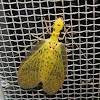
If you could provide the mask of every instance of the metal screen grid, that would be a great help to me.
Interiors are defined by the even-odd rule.
[[[100,4],[99,0],[95,1],[95,0],[61,0],[1,0],[0,5],[1,6],[0,13],[1,13],[0,20],[0,34],[1,32],[0,41],[0,56],[1,64],[0,62],[1,76],[1,83],[3,95],[5,99],[6,100],[56,100],[64,100],[62,99],[69,100],[95,100],[93,99],[99,100],[100,98],[100,58],[99,53],[100,55],[100,49],[99,45],[100,41],[100,36],[99,34],[100,30],[100,26],[99,22],[100,18]],[[55,95],[51,96],[44,94],[42,87],[40,85],[35,89],[33,91],[29,91],[21,89],[19,85],[18,86],[17,75],[18,69],[21,62],[29,50],[33,45],[23,53],[20,54],[16,56],[14,55],[19,52],[29,45],[36,39],[27,33],[32,33],[38,36],[39,36],[45,32],[46,28],[44,23],[43,16],[45,17],[48,23],[48,27],[50,27],[58,16],[62,16],[63,19],[66,27],[70,25],[68,25],[69,23],[72,27],[69,32],[73,38],[87,57],[87,59],[85,59],[82,55],[80,51],[75,45],[75,44],[68,35],[66,35],[65,40],[60,42],[66,43],[67,44],[68,42],[69,47],[65,48],[69,51],[68,55],[68,69],[66,77],[62,87],[59,90]],[[48,38],[48,34],[47,34],[42,37],[46,39]],[[89,63],[88,60],[90,60],[93,64]],[[62,33],[63,34],[65,30],[63,30]]]

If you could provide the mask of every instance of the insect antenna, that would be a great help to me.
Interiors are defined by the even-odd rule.
[[[72,26],[71,26],[67,29],[66,30],[66,31],[63,36],[63,38],[59,37],[59,40],[63,40],[64,39],[66,34],[68,33],[69,29],[71,29]]]
[[[52,35],[48,28],[48,27],[45,17],[42,18],[44,19],[47,31],[50,35]]]

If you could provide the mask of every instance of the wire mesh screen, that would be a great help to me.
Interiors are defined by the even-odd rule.
[[[1,0],[0,5],[0,60],[0,70],[1,84],[3,96],[5,100],[64,100],[62,99],[69,100],[99,100],[100,98],[100,23],[99,25],[100,17],[100,1],[98,0]],[[48,24],[49,29],[50,28],[57,17],[62,17],[64,21],[65,27],[68,28],[68,26],[72,26],[71,31],[70,29],[69,34],[72,36],[73,40],[67,35],[63,41],[59,41],[68,45],[65,50],[69,51],[67,55],[68,59],[67,73],[66,77],[62,86],[59,90],[55,95],[51,95],[45,94],[42,88],[41,84],[31,91],[32,90],[25,90],[23,89],[18,85],[17,74],[19,66],[22,60],[29,51],[31,47],[35,45],[35,43],[32,45],[22,53],[16,54],[21,51],[26,47],[30,45],[32,42],[36,40],[37,39],[33,37],[28,33],[31,33],[39,37],[42,34],[46,31],[46,26],[43,19],[43,15],[44,16]],[[47,39],[51,36],[47,34],[46,33],[42,38]],[[86,58],[85,59],[83,55],[79,49],[80,48],[86,56]],[[65,30],[63,29],[60,36],[61,38]],[[79,48],[76,47],[74,42],[74,40],[79,47]],[[52,32],[52,28],[50,31]],[[88,62],[91,61],[91,63]]]

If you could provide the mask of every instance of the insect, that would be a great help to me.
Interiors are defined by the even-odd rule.
[[[63,21],[60,16],[57,20],[56,18],[54,25],[53,23],[53,31],[52,35],[49,40],[41,40],[35,47],[31,49],[28,55],[27,57],[26,55],[25,61],[24,63],[20,65],[18,72],[18,82],[21,87],[25,89],[28,89],[35,88],[41,81],[43,85],[43,89],[47,94],[52,95],[56,93],[61,87],[64,81],[65,77],[67,73],[67,58],[66,49],[64,44],[59,42],[58,41],[60,33],[64,26],[64,21]]]

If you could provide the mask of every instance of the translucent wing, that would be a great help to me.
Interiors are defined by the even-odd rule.
[[[43,84],[43,88],[46,93],[50,95],[52,95],[56,93],[62,85],[64,81],[65,75],[63,74],[67,71],[64,72],[64,65],[65,61],[62,60],[68,60],[67,59],[67,58],[65,56],[66,56],[66,49],[65,49],[63,44],[61,44],[57,43],[57,46],[52,50],[45,50],[45,55],[46,53],[45,58],[45,64],[42,66],[44,66],[42,72],[41,77],[42,75],[42,80],[41,80]],[[65,57],[66,58],[66,59],[63,58]],[[65,52],[65,55],[64,54]]]
[[[63,61],[64,73],[65,78],[67,74],[67,52],[64,44],[61,44],[60,46],[62,59]]]
[[[45,41],[41,41],[32,49],[31,50],[27,56],[25,58],[24,63],[20,65],[20,67],[18,71],[18,82],[21,87],[25,89],[33,88],[37,86],[39,83],[40,82],[39,77],[40,73],[39,75],[39,70],[41,69],[41,65],[40,61],[41,63],[42,53],[42,49],[44,46]]]

